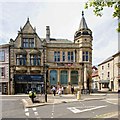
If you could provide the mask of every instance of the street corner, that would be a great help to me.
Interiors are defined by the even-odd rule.
[[[35,100],[34,104],[31,100],[32,99],[22,99],[23,104],[25,108],[29,108],[43,106],[49,104],[53,103],[52,102],[48,102],[36,100]]]
[[[23,104],[25,108],[32,107],[34,105],[31,100],[32,99],[22,99]]]

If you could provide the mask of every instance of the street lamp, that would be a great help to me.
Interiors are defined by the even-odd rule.
[[[47,102],[47,83],[48,75],[48,71],[49,65],[45,64],[45,80],[44,78],[45,82],[45,102]]]
[[[50,65],[46,64],[46,54],[44,53],[46,53],[45,49],[46,51],[45,46],[43,46],[43,69],[44,79],[45,87],[44,85],[45,89],[45,102],[47,102],[47,84],[48,74],[47,73],[49,66]]]

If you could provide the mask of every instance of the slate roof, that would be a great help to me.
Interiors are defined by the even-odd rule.
[[[115,58],[113,57],[118,54],[120,54],[120,51],[117,52],[117,53],[108,58],[98,65],[98,66],[103,64]]]
[[[86,21],[84,17],[84,12],[82,10],[82,16],[79,27],[79,30],[84,29],[88,29],[88,27]]]

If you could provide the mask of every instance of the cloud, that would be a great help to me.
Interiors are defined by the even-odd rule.
[[[45,29],[47,25],[49,25],[51,30],[51,37],[56,38],[63,38],[68,39],[73,41],[74,39],[74,34],[78,29],[80,23],[81,17],[81,12],[83,9],[85,12],[85,17],[88,27],[92,30],[93,34],[93,64],[98,64],[108,57],[115,53],[116,50],[117,52],[118,37],[117,33],[115,29],[117,28],[117,20],[112,18],[112,14],[113,10],[112,8],[107,9],[107,7],[103,12],[103,16],[101,17],[96,17],[93,13],[93,8],[88,9],[84,10],[84,2],[81,2],[81,0],[59,1],[59,0],[50,2],[49,0],[44,0],[46,1],[40,0],[36,1],[30,0],[19,1],[9,0],[10,1],[5,0],[1,0],[0,9],[1,16],[0,17],[0,44],[7,43],[8,43],[10,38],[11,38],[15,39],[17,36],[17,32],[20,28],[21,25],[23,27],[26,22],[28,17],[30,18],[30,21],[33,27],[36,27],[36,30],[40,38],[44,38],[46,33]]]

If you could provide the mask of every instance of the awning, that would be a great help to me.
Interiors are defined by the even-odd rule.
[[[100,80],[99,83],[109,83],[111,81],[109,80]]]

